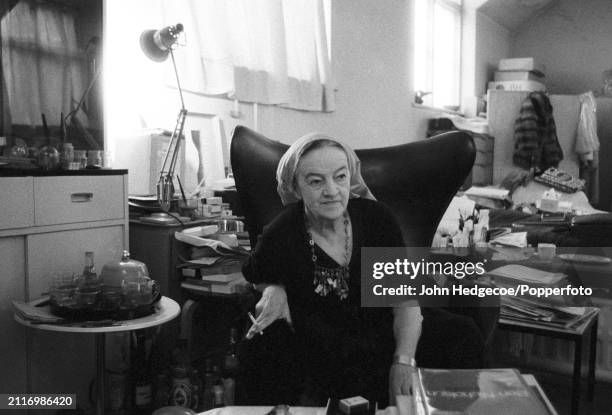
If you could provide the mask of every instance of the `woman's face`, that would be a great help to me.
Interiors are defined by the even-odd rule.
[[[303,201],[306,209],[313,219],[333,220],[342,217],[347,207],[350,194],[350,175],[347,157],[343,150],[336,147],[327,146],[314,149],[306,153],[298,163],[296,178],[296,189]]]

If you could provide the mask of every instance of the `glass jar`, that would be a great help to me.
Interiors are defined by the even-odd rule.
[[[74,161],[80,163],[80,168],[84,169],[85,168],[87,167],[87,151],[85,150],[74,150]]]
[[[69,169],[70,165],[74,160],[74,148],[72,144],[70,143],[65,143],[62,145],[62,149],[60,157],[61,163],[61,167],[64,169]]]

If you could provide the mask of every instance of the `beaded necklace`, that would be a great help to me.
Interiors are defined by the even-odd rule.
[[[313,283],[315,293],[321,296],[326,297],[329,293],[333,292],[342,300],[347,299],[349,290],[348,283],[350,276],[349,270],[350,240],[348,229],[349,222],[348,213],[345,211],[343,220],[345,235],[345,250],[344,254],[345,260],[345,264],[337,267],[328,267],[318,264],[317,260],[317,256],[315,252],[315,243],[313,239],[312,234],[308,229],[308,223],[306,218],[306,232],[308,236],[308,243],[311,254],[311,259],[313,263],[314,273]]]

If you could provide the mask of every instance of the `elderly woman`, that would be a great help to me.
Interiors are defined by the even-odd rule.
[[[387,207],[376,201],[361,177],[359,160],[353,150],[336,140],[321,134],[312,134],[303,137],[293,144],[283,156],[277,169],[278,191],[285,208],[265,230],[243,270],[245,277],[264,293],[257,307],[259,313],[256,321],[247,334],[248,341],[241,363],[245,371],[246,400],[250,403],[298,402],[302,404],[323,405],[329,396],[339,398],[361,395],[384,404],[398,394],[407,393],[410,386],[415,352],[421,329],[421,313],[417,304],[400,308],[361,308],[360,303],[360,273],[361,247],[403,247],[402,234],[396,221]]]

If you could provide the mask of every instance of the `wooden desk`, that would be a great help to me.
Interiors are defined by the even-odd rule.
[[[201,413],[201,415],[266,415],[274,407],[270,406],[229,406],[227,407],[217,408]],[[397,406],[390,406],[384,409],[378,409],[375,415],[391,415],[412,414],[412,396],[397,396],[397,405],[403,407],[400,411]],[[549,400],[533,375],[529,374],[521,374],[527,384],[542,401],[549,411],[550,415],[558,415],[556,410]],[[290,407],[292,415],[325,415],[327,409],[323,407]]]
[[[587,386],[587,400],[593,401],[595,378],[595,370],[597,339],[598,313],[597,313],[576,328],[572,329],[557,328],[535,323],[522,322],[501,318],[498,323],[498,328],[523,333],[530,333],[550,337],[570,340],[574,342],[573,372],[571,406],[571,415],[577,415],[579,406],[582,369],[582,340],[586,335],[590,335]]]

